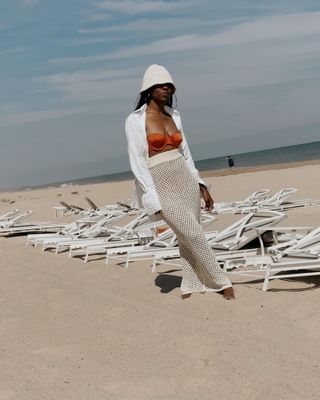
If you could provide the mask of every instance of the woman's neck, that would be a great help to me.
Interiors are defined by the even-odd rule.
[[[148,111],[157,114],[165,114],[166,112],[165,107],[165,103],[161,102],[156,102],[153,100],[151,100],[147,107]]]

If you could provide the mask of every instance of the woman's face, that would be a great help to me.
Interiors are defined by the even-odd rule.
[[[175,90],[174,86],[170,83],[166,83],[164,84],[160,84],[156,85],[151,88],[151,97],[154,101],[158,102],[162,102],[166,103],[174,92]]]

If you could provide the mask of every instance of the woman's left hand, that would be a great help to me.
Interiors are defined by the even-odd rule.
[[[201,186],[200,189],[202,197],[205,203],[205,209],[206,211],[210,212],[212,211],[214,206],[214,202],[209,192],[205,186]]]

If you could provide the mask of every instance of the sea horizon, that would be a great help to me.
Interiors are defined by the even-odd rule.
[[[227,154],[223,156],[196,160],[195,165],[199,171],[218,170],[228,169],[227,156],[229,155],[233,158],[236,168],[250,167],[268,165],[300,162],[314,160],[320,160],[320,141],[310,142],[300,144],[271,148],[243,153],[234,154]],[[33,185],[20,186],[12,188],[0,188],[0,192],[12,192],[22,190],[30,190],[51,187],[55,187],[72,186],[88,184],[110,182],[129,180],[133,179],[134,177],[131,171],[123,171],[109,174],[71,179]]]

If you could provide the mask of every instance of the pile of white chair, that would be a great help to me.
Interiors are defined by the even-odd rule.
[[[64,224],[60,224],[47,222],[25,222],[26,219],[33,214],[33,210],[29,210],[22,212],[18,209],[14,209],[0,216],[0,235],[8,235],[15,234],[38,231],[45,231],[49,230],[52,231],[56,230],[57,231],[63,228]]]
[[[272,195],[269,195],[270,189],[262,189],[255,192],[242,201],[237,201],[226,203],[216,203],[214,213],[218,214],[223,213],[243,214],[264,209],[279,211],[287,211],[292,209],[320,204],[320,200],[305,199],[291,200],[287,200],[299,190],[295,188],[284,188]]]
[[[320,275],[320,227],[279,227],[279,223],[286,218],[285,210],[319,204],[319,201],[304,200],[288,202],[288,197],[298,190],[286,187],[273,196],[265,197],[268,191],[264,189],[254,193],[242,202],[225,203],[218,205],[213,213],[202,212],[201,219],[209,245],[214,251],[220,265],[228,274],[263,279],[263,290],[267,290],[270,279]],[[92,201],[91,209],[80,211],[77,220],[67,224],[31,223],[21,222],[32,212],[20,213],[17,209],[0,216],[0,233],[4,234],[23,233],[28,234],[26,243],[55,253],[68,252],[69,257],[76,256],[82,258],[86,263],[90,260],[103,257],[107,265],[113,259],[128,269],[131,262],[138,260],[150,260],[153,273],[159,264],[179,265],[179,250],[175,233],[163,221],[151,222],[144,210],[132,209],[125,201],[97,208]],[[243,214],[234,223],[219,231],[207,230],[216,219],[215,214]],[[44,230],[51,231],[50,233],[35,233]]]

